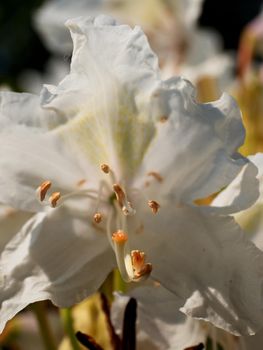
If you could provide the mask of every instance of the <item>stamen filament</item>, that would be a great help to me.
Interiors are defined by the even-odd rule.
[[[116,177],[114,173],[111,169],[109,165],[105,163],[102,163],[100,167],[102,171],[106,174],[109,174],[110,176],[111,182],[114,183],[116,182]]]

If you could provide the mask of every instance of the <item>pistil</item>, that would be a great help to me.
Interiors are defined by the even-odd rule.
[[[138,282],[144,280],[148,278],[152,270],[152,265],[148,263],[145,263],[145,253],[141,251],[137,250],[132,251],[131,253],[127,252],[127,248],[128,236],[123,230],[118,230],[112,234],[112,240],[114,244],[114,249],[116,257],[117,264],[122,277],[125,282]]]

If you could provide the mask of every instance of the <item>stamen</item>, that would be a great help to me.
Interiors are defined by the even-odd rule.
[[[115,191],[116,198],[119,204],[122,209],[122,211],[124,214],[125,215],[134,215],[136,212],[134,208],[132,208],[131,204],[127,199],[124,191],[119,184],[114,184],[113,187],[114,193]]]
[[[125,282],[138,282],[148,278],[152,270],[152,265],[148,263],[145,265],[145,253],[141,251],[137,250],[132,251],[130,254],[125,252],[125,248],[128,240],[128,235],[122,230],[118,230],[112,234],[112,240],[114,243],[114,248],[118,267],[122,277]]]
[[[158,173],[153,171],[150,172],[146,175],[154,177],[157,181],[161,183],[163,181],[163,177]]]
[[[93,218],[95,223],[98,224],[102,221],[102,214],[98,212],[94,214]]]
[[[148,206],[152,209],[153,214],[156,214],[158,211],[160,207],[159,203],[157,203],[157,202],[153,200],[149,200],[148,202]]]
[[[53,192],[49,198],[49,202],[51,207],[55,208],[57,205],[57,203],[61,197],[61,196],[60,192],[54,192],[54,194]]]
[[[52,184],[51,185],[51,181],[44,181],[37,189],[36,191],[39,201],[43,202],[45,199],[47,192],[50,188]]]
[[[104,164],[100,164],[102,165],[100,166],[102,171],[106,174],[109,174],[110,170],[110,168],[107,164],[103,163]]]

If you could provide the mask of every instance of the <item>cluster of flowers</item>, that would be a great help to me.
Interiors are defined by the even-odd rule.
[[[143,31],[139,28],[121,24],[108,15],[75,17],[66,22],[73,41],[73,52],[69,72],[58,85],[44,85],[39,96],[33,94],[4,91],[0,92],[0,178],[1,226],[0,289],[0,330],[4,329],[6,322],[31,303],[48,299],[60,307],[69,307],[96,292],[114,269],[118,269],[122,278],[129,286],[126,294],[117,293],[112,307],[113,321],[118,332],[123,317],[122,310],[131,296],[138,301],[137,334],[139,349],[167,349],[180,350],[206,342],[208,337],[228,349],[260,349],[263,339],[263,263],[262,231],[258,219],[262,203],[263,156],[259,154],[246,158],[237,151],[244,142],[245,133],[239,109],[234,99],[225,92],[217,101],[206,103],[197,103],[195,87],[182,77],[163,78],[163,73]],[[247,234],[248,222],[257,225],[254,236]],[[200,200],[215,197],[209,204],[199,205]],[[169,63],[163,63],[166,69],[174,59],[168,55]]]

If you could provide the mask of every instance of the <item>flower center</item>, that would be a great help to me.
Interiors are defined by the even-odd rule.
[[[100,166],[101,171],[109,178],[109,182],[101,179],[98,190],[88,189],[80,189],[63,195],[59,192],[51,192],[52,186],[51,181],[45,181],[37,188],[36,192],[38,200],[44,205],[56,208],[62,205],[67,199],[77,196],[83,196],[94,201],[94,212],[92,220],[94,226],[100,225],[103,221],[109,242],[115,253],[117,264],[122,277],[125,282],[136,282],[144,280],[150,276],[152,269],[152,264],[146,263],[145,252],[138,250],[129,250],[128,230],[127,217],[135,215],[136,211],[133,207],[127,196],[125,189],[116,180],[116,176],[110,167],[106,163]],[[147,204],[155,215],[161,206],[154,200],[149,200]],[[80,187],[84,184],[84,180],[80,180]]]

